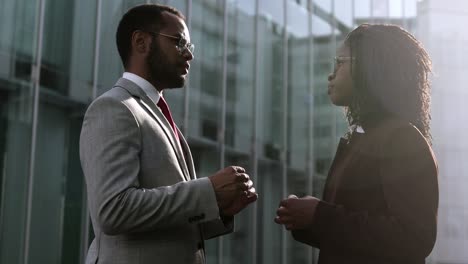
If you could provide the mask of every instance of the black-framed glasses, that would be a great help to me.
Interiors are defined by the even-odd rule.
[[[355,59],[354,57],[348,56],[337,56],[335,57],[334,58],[334,68],[333,68],[335,71],[344,63],[348,61],[354,61]]]
[[[154,35],[159,35],[176,40],[177,40],[177,43],[176,47],[180,54],[182,54],[187,50],[193,55],[194,53],[195,45],[191,43],[190,43],[184,38],[170,35],[158,32],[146,31],[144,31]]]

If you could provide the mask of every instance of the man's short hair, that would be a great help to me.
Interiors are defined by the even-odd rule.
[[[162,12],[168,12],[177,16],[183,20],[185,20],[184,15],[179,11],[173,7],[159,4],[142,4],[134,7],[128,10],[123,16],[119,23],[116,35],[116,43],[120,57],[125,68],[127,67],[128,61],[131,54],[131,45],[132,35],[134,31],[138,30],[158,32],[165,26],[165,22],[162,16]]]

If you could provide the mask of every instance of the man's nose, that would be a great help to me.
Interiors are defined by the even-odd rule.
[[[190,61],[194,59],[194,55],[193,54],[189,49],[185,49],[183,53],[184,58],[188,61]]]
[[[328,75],[328,81],[330,81],[334,79],[335,77],[335,71],[333,72]]]

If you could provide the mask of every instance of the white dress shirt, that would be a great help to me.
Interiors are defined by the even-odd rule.
[[[124,78],[133,82],[143,89],[143,90],[146,94],[157,107],[158,102],[161,96],[162,96],[162,92],[160,92],[149,82],[143,78],[135,74],[128,72],[124,72],[122,78]]]

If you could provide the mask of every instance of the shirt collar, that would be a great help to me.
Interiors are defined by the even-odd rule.
[[[141,88],[156,106],[159,101],[160,97],[162,96],[162,92],[160,92],[149,82],[143,78],[133,73],[128,72],[124,72],[122,78],[124,78],[133,82]]]
[[[360,126],[356,126],[355,132],[356,131],[357,133],[361,133],[364,134],[365,133],[364,129]]]
[[[355,132],[360,134],[364,134],[365,132],[362,126],[356,125],[352,125],[350,128],[350,132]]]

